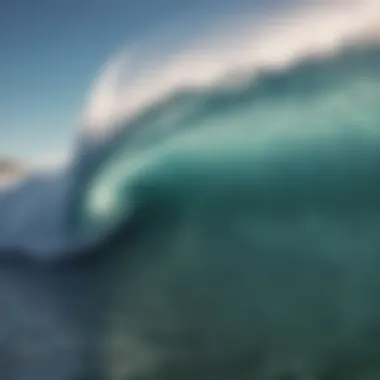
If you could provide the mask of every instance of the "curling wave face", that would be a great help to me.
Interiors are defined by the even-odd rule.
[[[246,12],[220,16],[218,22],[208,22],[196,32],[183,20],[161,32],[160,37],[146,40],[121,52],[106,65],[91,91],[88,105],[85,110],[72,165],[53,175],[32,178],[2,193],[0,200],[0,247],[4,250],[25,249],[41,257],[54,257],[80,245],[81,238],[67,231],[67,214],[83,214],[73,219],[91,219],[90,235],[109,223],[117,223],[132,212],[129,190],[124,193],[118,189],[127,189],[151,163],[173,151],[208,151],[214,144],[220,150],[229,145],[231,150],[253,145],[258,151],[264,139],[269,140],[275,135],[281,133],[290,140],[315,133],[333,134],[350,130],[368,136],[376,133],[379,77],[378,73],[379,5],[377,1],[349,1],[341,0],[323,4],[319,1],[291,2],[289,7],[271,9],[264,13]],[[180,27],[188,31],[175,41],[168,37],[174,27],[179,27],[177,35],[181,36]],[[113,157],[117,157],[118,163],[112,164]],[[43,206],[49,200],[49,207]]]
[[[369,165],[379,146],[380,131],[378,127],[380,120],[377,110],[380,99],[380,48],[377,44],[348,48],[336,56],[306,61],[286,71],[264,73],[258,78],[246,73],[244,83],[237,86],[215,86],[210,89],[180,91],[149,108],[133,119],[118,128],[113,141],[98,151],[98,160],[92,158],[93,170],[85,169],[90,175],[77,190],[85,195],[75,213],[80,214],[88,221],[84,224],[98,226],[119,223],[132,215],[134,206],[142,203],[137,184],[147,180],[148,172],[155,180],[169,170],[172,176],[171,182],[194,187],[194,174],[187,179],[185,173],[170,169],[186,159],[189,163],[184,167],[195,172],[223,172],[228,161],[238,157],[242,166],[244,159],[248,169],[244,173],[260,182],[254,170],[266,170],[262,167],[256,169],[253,163],[264,160],[262,165],[268,165],[265,156],[282,158],[284,150],[301,161],[293,165],[305,171],[303,178],[319,170],[318,166],[333,165],[341,151],[348,148],[347,157],[341,156],[335,175],[340,171],[358,181],[361,167],[357,160],[363,160],[362,165]],[[315,150],[314,155],[308,156],[306,150]]]

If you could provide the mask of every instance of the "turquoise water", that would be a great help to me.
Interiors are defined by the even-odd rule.
[[[353,184],[368,190],[369,182],[374,195],[379,188],[377,182],[380,128],[379,106],[380,102],[380,45],[369,45],[359,47],[347,47],[332,57],[306,60],[287,69],[252,75],[244,72],[244,80],[233,86],[221,83],[207,89],[178,91],[142,110],[138,116],[117,128],[117,132],[82,172],[83,184],[78,186],[74,214],[75,225],[98,234],[99,230],[114,228],[137,212],[154,192],[159,203],[158,194],[180,192],[184,198],[188,193],[212,186],[216,189],[226,182],[257,189],[273,186],[279,194],[281,187],[296,189],[294,196],[303,197],[302,192],[313,194],[312,187],[335,189],[344,199],[344,187]],[[268,176],[276,177],[270,180],[273,185],[268,185]],[[156,191],[141,191],[142,187]],[[308,179],[314,182],[308,188]]]

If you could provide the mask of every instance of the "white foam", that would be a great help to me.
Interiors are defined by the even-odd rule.
[[[186,25],[186,20],[178,21],[159,35],[153,34],[153,36],[123,50],[109,60],[103,69],[91,91],[81,124],[85,135],[92,137],[102,136],[120,121],[126,121],[151,104],[180,88],[187,87],[208,86],[226,78],[226,74],[236,69],[284,68],[307,57],[334,54],[344,43],[380,37],[380,2],[376,0],[337,0],[326,3],[314,0],[299,2],[297,7],[261,14],[249,13],[218,16],[217,23],[210,19],[209,27],[200,31],[194,31],[194,38],[186,41],[176,41],[177,50],[173,51],[173,43],[178,25]]]

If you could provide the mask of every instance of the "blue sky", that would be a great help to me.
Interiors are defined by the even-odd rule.
[[[77,1],[11,0],[2,3],[0,14],[0,154],[28,156],[38,155],[45,151],[64,151],[73,137],[76,122],[82,107],[84,95],[101,65],[126,39],[139,31],[147,20],[142,9],[125,1]]]
[[[194,0],[190,1],[184,0],[63,0],[2,0],[0,7],[0,155],[9,155],[28,159],[66,151],[73,139],[78,118],[83,107],[85,96],[99,69],[106,60],[121,47],[150,28],[154,28],[181,13],[186,13],[195,20],[210,13],[233,11],[240,7],[253,4],[253,0]]]

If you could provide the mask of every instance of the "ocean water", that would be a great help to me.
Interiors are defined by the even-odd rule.
[[[87,158],[81,158],[76,169],[83,182],[73,190],[74,206],[69,211],[69,231],[76,236],[114,236],[104,253],[119,253],[107,272],[112,274],[109,309],[111,320],[105,329],[104,367],[112,379],[132,379],[136,376],[148,379],[280,379],[288,377],[298,379],[375,379],[379,377],[377,336],[380,307],[376,295],[380,287],[378,274],[380,167],[380,138],[378,105],[380,100],[380,46],[376,41],[368,40],[361,43],[348,43],[332,53],[304,58],[277,68],[245,70],[207,85],[175,89],[152,104],[122,118],[105,139],[99,129],[85,130],[95,147]]]
[[[282,379],[289,375],[296,379],[353,380],[379,378],[378,322],[380,317],[378,264],[380,185],[380,84],[379,3],[368,1],[313,2],[268,14],[263,22],[253,22],[250,17],[232,15],[201,38],[164,47],[167,37],[149,39],[110,58],[91,90],[70,164],[55,173],[35,175],[3,191],[0,196],[0,282],[0,309],[8,311],[0,328],[0,344],[10,359],[0,363],[0,379],[69,379],[91,374],[92,378],[119,380],[148,379]]]
[[[245,72],[238,84],[218,84],[206,89],[190,90],[180,90],[171,94],[127,122],[119,125],[113,138],[98,151],[90,166],[85,163],[83,171],[89,173],[83,187],[78,186],[76,191],[86,193],[75,213],[83,216],[87,224],[97,226],[133,216],[135,203],[143,204],[144,200],[140,198],[139,182],[149,183],[158,190],[162,176],[174,188],[178,182],[181,191],[197,187],[197,181],[206,182],[206,177],[214,173],[228,181],[240,174],[253,187],[260,187],[262,173],[272,164],[270,160],[294,160],[292,169],[302,182],[319,171],[322,176],[313,181],[331,181],[328,176],[346,176],[351,179],[372,174],[375,186],[377,166],[376,161],[380,132],[379,125],[380,119],[377,109],[380,99],[380,45],[369,44],[359,46],[349,46],[329,58],[307,59],[286,70],[263,72],[259,75]]]

